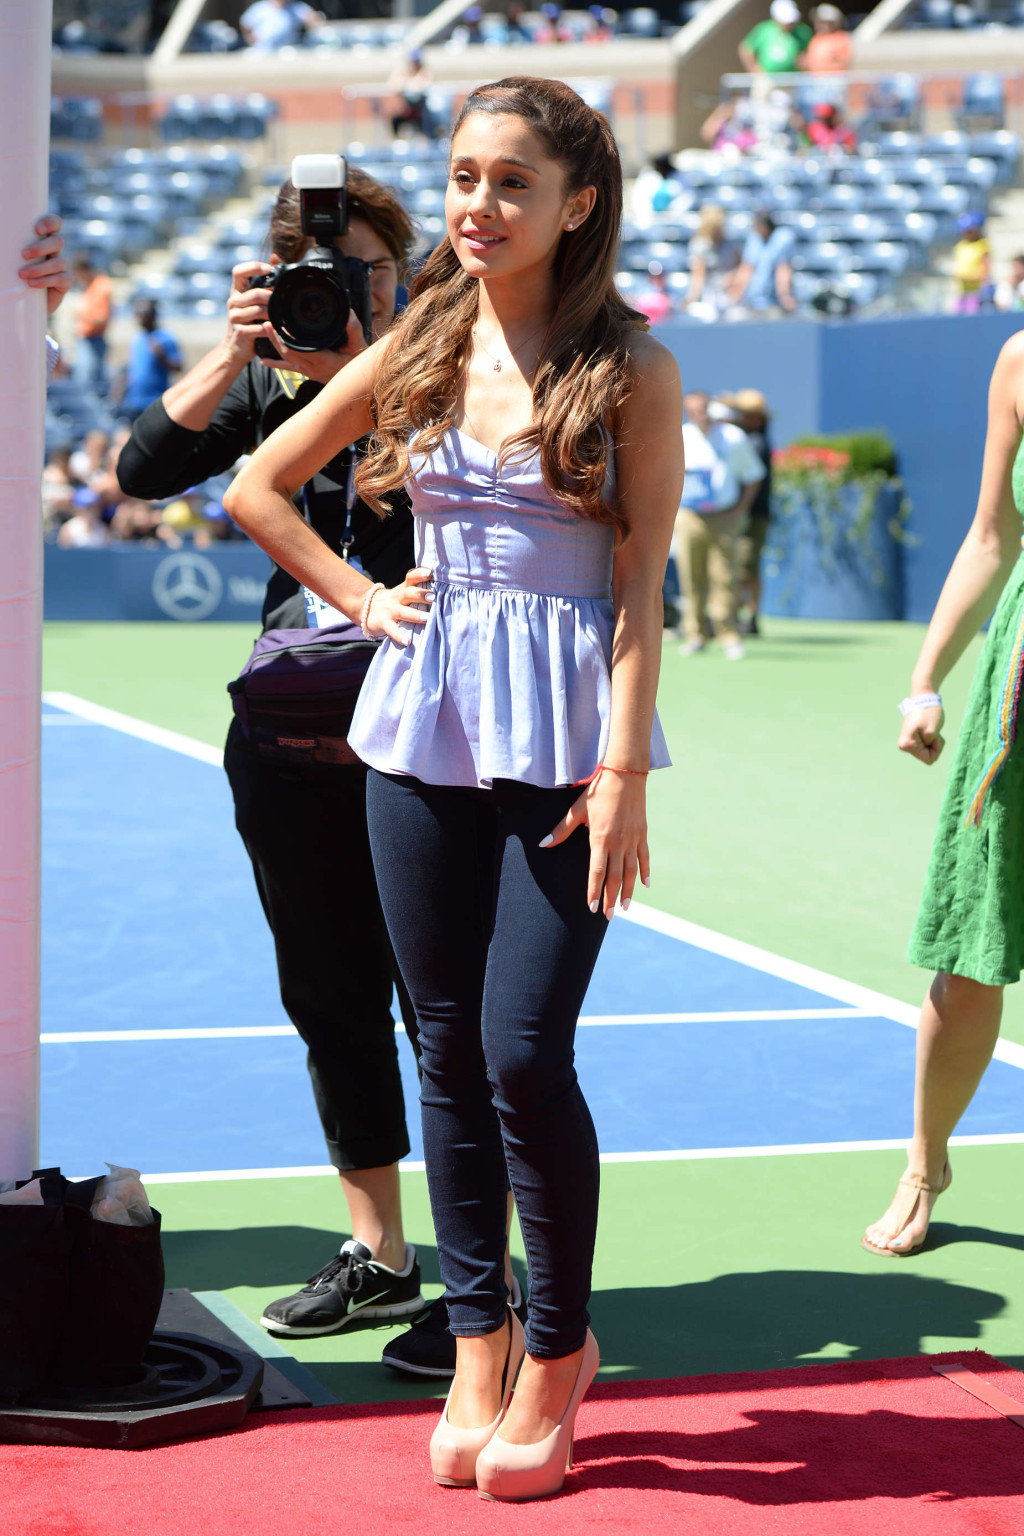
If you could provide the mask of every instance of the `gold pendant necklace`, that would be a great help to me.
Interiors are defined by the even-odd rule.
[[[492,371],[498,373],[502,371],[503,362],[494,355],[477,335],[475,329],[471,333],[475,343],[479,344],[480,348],[492,361]],[[517,352],[542,333],[547,327],[543,326],[529,336],[515,348],[509,348],[510,357],[515,358]]]

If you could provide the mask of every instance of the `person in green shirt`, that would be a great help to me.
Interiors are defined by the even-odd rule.
[[[749,73],[785,73],[797,71],[797,60],[805,51],[814,34],[812,28],[803,20],[795,0],[772,0],[769,18],[757,24],[740,43],[739,52],[745,70]]]

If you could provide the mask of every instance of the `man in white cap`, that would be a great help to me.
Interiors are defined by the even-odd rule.
[[[798,59],[804,53],[814,34],[812,28],[802,20],[800,11],[794,0],[772,0],[769,18],[757,24],[740,44],[739,53],[744,69],[749,73],[773,74],[795,72],[798,68]]]

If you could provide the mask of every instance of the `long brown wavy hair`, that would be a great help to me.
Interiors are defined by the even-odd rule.
[[[614,287],[614,269],[622,211],[622,172],[617,147],[607,120],[562,81],[512,77],[479,87],[468,98],[453,128],[452,139],[472,112],[512,115],[523,119],[564,172],[566,196],[593,185],[598,196],[591,214],[575,231],[563,233],[555,255],[556,310],[541,343],[533,385],[534,423],[504,442],[499,462],[539,450],[543,479],[553,495],[577,514],[614,525],[620,537],[629,535],[625,517],[602,499],[612,445],[608,429],[630,390],[628,349],[630,333],[648,328],[646,318],[629,307]],[[478,315],[478,280],[466,273],[446,235],[413,282],[410,303],[391,332],[382,356],[372,406],[374,429],[368,452],[354,479],[359,496],[383,516],[389,510],[384,495],[410,479],[410,456],[434,452],[451,426],[473,325]]]

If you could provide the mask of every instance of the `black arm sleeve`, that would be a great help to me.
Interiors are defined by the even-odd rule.
[[[141,499],[161,499],[182,492],[231,467],[242,454],[254,448],[258,427],[249,370],[247,366],[224,395],[208,427],[196,432],[174,422],[158,399],[135,420],[130,438],[119,456],[117,474],[123,492]]]

